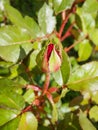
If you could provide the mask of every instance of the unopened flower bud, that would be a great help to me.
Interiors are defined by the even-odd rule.
[[[61,57],[58,50],[56,50],[55,45],[51,43],[47,46],[45,53],[44,54],[42,66],[42,68],[44,72],[54,72],[58,70],[59,70],[59,69],[61,65]]]

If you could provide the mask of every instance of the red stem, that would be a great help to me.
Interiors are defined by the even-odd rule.
[[[44,82],[43,91],[43,95],[46,94],[47,91],[49,86],[50,80],[50,73],[48,71],[46,74],[45,84]]]
[[[67,23],[71,13],[69,13],[63,22],[60,28],[59,35],[60,38],[61,36],[63,31],[66,24]]]
[[[75,23],[74,21],[70,26],[67,31],[64,35],[63,37],[62,35],[61,41],[62,41],[71,35],[70,32],[72,28]]]
[[[29,106],[22,110],[22,113],[24,113],[31,110],[32,106],[33,105],[29,105]]]
[[[67,52],[71,50],[71,49],[82,41],[89,36],[87,35],[85,35],[85,36],[77,41],[73,44],[67,48],[65,48],[63,49]]]

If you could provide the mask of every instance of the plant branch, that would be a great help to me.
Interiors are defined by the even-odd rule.
[[[25,109],[23,109],[21,113],[24,113],[31,110],[32,109],[32,105],[27,106]]]
[[[37,39],[31,39],[23,41],[15,42],[14,42],[11,44],[9,46],[13,44],[15,45],[16,44],[29,43],[29,42],[32,43],[36,41],[40,41],[47,38],[47,39],[56,32],[52,32],[51,34],[45,34],[47,35],[40,37],[35,38]]]
[[[49,86],[50,80],[50,73],[48,71],[46,74],[45,84],[44,82],[43,91],[43,95],[46,94],[47,91]]]
[[[74,21],[70,26],[67,31],[64,35],[64,36],[61,37],[61,42],[72,34],[70,32],[72,28],[75,23]]]
[[[59,33],[59,37],[61,37],[63,31],[65,26],[68,21],[69,17],[70,17],[71,13],[69,13],[63,22],[60,28]]]
[[[89,36],[87,35],[84,36],[84,37],[75,42],[70,46],[68,48],[64,48],[64,49],[67,53],[69,51],[82,41]]]
[[[64,21],[66,17],[66,13],[65,9],[62,13],[62,20]]]

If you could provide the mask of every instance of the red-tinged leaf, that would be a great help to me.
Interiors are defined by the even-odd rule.
[[[42,89],[37,86],[31,85],[27,85],[28,90],[30,88],[31,88],[35,91],[42,91],[40,90]]]
[[[48,91],[46,94],[46,95],[48,99],[52,105],[54,104],[52,96]]]
[[[52,87],[47,90],[51,93],[53,93],[58,91],[58,88],[54,87]]]
[[[49,72],[48,62],[47,55],[47,49],[44,54],[44,55],[42,63],[42,68],[43,72]]]
[[[51,55],[49,59],[49,71],[52,72],[56,72],[58,69],[59,71],[59,69],[61,65],[61,57],[59,56],[57,51],[56,50],[54,46],[52,53],[51,51]]]

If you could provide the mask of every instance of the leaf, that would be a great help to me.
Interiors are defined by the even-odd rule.
[[[8,122],[2,126],[1,125],[0,130],[17,130],[20,119],[20,116],[18,116],[18,117]]]
[[[0,117],[3,117],[1,118],[0,119],[0,126],[1,126],[13,119],[16,118],[19,113],[19,111],[9,110],[1,108],[0,109]]]
[[[54,8],[56,13],[59,13],[63,11],[64,10],[70,9],[74,1],[75,0],[53,0]]]
[[[6,61],[12,62],[15,63],[18,61],[19,61],[25,58],[28,53],[29,53],[32,48],[32,45],[28,43],[28,45],[26,42],[25,44],[19,45],[4,46],[0,46],[0,54],[1,58],[5,60]]]
[[[89,91],[96,91],[98,89],[97,85],[98,87],[98,68],[97,70],[98,66],[98,62],[94,61],[96,62],[91,62],[81,66],[76,69],[72,74],[69,79],[69,80],[68,84],[67,84],[70,89],[77,91],[82,91],[80,92]]]
[[[33,45],[28,41],[28,38],[30,38],[28,34],[22,29],[17,28],[12,26],[13,27],[9,26],[8,27],[2,28],[0,30],[0,42],[1,40],[0,47],[0,57],[6,61],[13,62],[15,63],[16,62],[20,60],[21,60],[26,57],[28,53],[32,50]]]
[[[94,44],[98,46],[98,29],[90,29],[89,32],[89,36],[91,40],[92,40]]]
[[[79,121],[82,129],[85,130],[96,130],[96,129],[93,125],[88,119],[85,114],[81,111],[80,110],[79,117]]]
[[[96,91],[92,93],[91,98],[94,103],[98,104],[98,91]]]
[[[8,92],[0,94],[0,106],[4,106],[15,109],[20,110],[22,110],[24,108],[25,104],[24,100],[22,96],[14,92]]]
[[[39,52],[39,50],[34,50],[36,51],[33,51],[29,57],[28,62],[29,63],[27,63],[30,70],[31,70],[37,65],[36,60],[36,58]]]
[[[98,1],[94,0],[93,1],[87,0],[86,0],[83,5],[82,8],[84,12],[93,13],[97,13],[98,9]]]
[[[56,71],[58,72],[53,73],[53,77],[57,83],[61,86],[67,83],[68,80],[70,75],[70,65],[69,60],[67,55],[63,50],[62,53],[62,63],[60,69],[61,70]]]
[[[83,61],[87,60],[90,56],[92,52],[92,48],[88,40],[85,40],[79,44],[78,54],[79,56],[78,61]]]
[[[0,93],[3,93],[1,94],[6,93],[13,90],[14,88],[14,87],[18,86],[16,85],[18,84],[13,81],[9,79],[5,78],[1,78],[0,81]]]
[[[30,104],[34,101],[35,97],[34,91],[32,89],[28,89],[24,95],[23,98],[24,96],[25,101],[29,103]]]
[[[70,64],[68,56],[63,50],[62,53],[62,60],[61,71],[63,80],[63,84],[67,83],[68,80],[70,75]]]
[[[24,28],[27,32],[32,38],[37,38],[35,37],[40,36],[41,32],[40,34],[40,29],[38,25],[34,20],[34,19],[28,16],[25,16],[23,19],[23,17],[19,11],[13,7],[9,5],[6,5],[5,8],[9,18],[13,24],[17,25],[19,27]]]
[[[60,68],[59,70],[55,72],[52,74],[54,79],[55,79],[56,83],[60,85],[61,87],[63,84],[63,80]]]
[[[52,112],[52,123],[55,124],[55,123],[58,119],[58,114],[57,109],[55,104],[52,104],[53,109]]]
[[[56,24],[56,20],[54,16],[53,15],[53,10],[45,3],[39,11],[38,14],[38,22],[41,29],[44,34],[48,34],[47,33],[49,34],[53,32],[52,31],[54,30]]]
[[[95,27],[95,18],[92,16],[92,14],[84,12],[82,8],[79,8],[79,7],[77,8],[76,13],[77,15],[76,16],[78,16],[78,19],[77,19],[77,17],[76,17],[76,22],[78,26],[81,26],[82,28],[81,28],[83,31],[84,34],[87,34],[90,28],[90,29]],[[81,25],[80,25],[81,22]],[[78,21],[78,20],[80,20]]]
[[[89,112],[90,119],[94,120],[96,123],[98,120],[98,106],[95,106],[91,108]]]
[[[27,113],[23,113],[20,121],[18,130],[37,130],[38,124],[37,120],[34,115],[30,112],[25,112]]]
[[[6,76],[10,74],[10,70],[8,68],[0,67],[0,76]]]
[[[71,113],[67,113],[65,114],[64,115],[64,119],[59,121],[58,125],[57,126],[57,130],[81,130],[81,127],[80,127],[78,118],[76,114]]]

